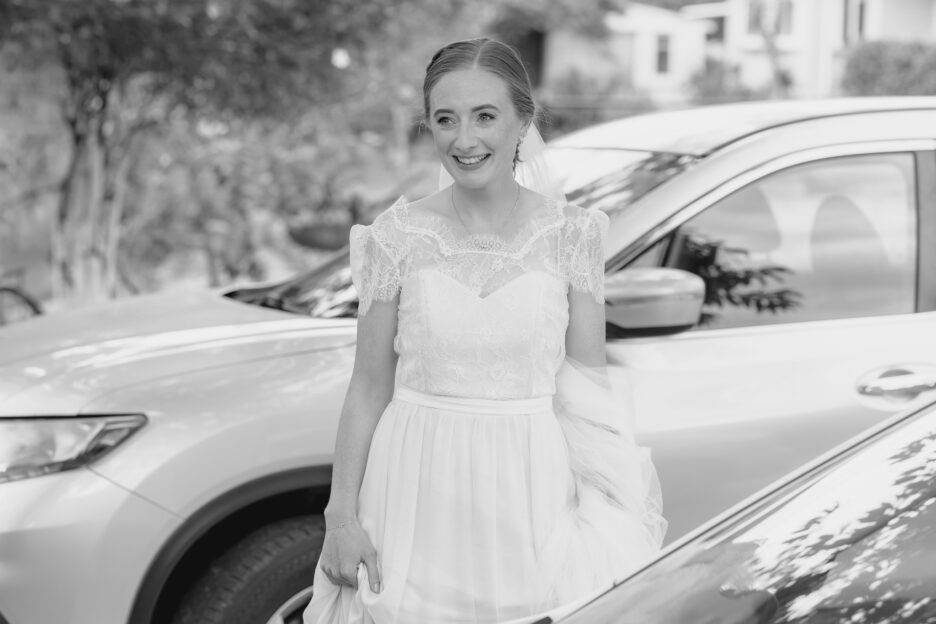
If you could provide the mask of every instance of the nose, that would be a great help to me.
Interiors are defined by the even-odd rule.
[[[469,150],[475,146],[477,142],[477,138],[472,124],[464,123],[459,125],[454,146],[456,149],[465,151]]]

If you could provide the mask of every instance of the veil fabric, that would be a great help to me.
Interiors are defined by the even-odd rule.
[[[535,124],[532,121],[519,146],[519,159],[515,172],[515,178],[519,184],[549,198],[565,202],[566,198],[559,183],[551,171],[545,156],[546,147],[542,137]],[[440,165],[439,191],[453,184],[454,180],[444,166]]]

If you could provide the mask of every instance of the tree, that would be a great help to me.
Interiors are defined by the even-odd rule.
[[[408,145],[422,115],[421,82],[424,70],[433,53],[443,45],[455,40],[477,37],[488,34],[520,49],[531,75],[535,79],[535,61],[531,51],[524,49],[523,38],[531,32],[543,32],[555,28],[572,28],[598,34],[603,32],[603,18],[610,11],[619,10],[627,4],[622,0],[602,0],[583,4],[575,0],[453,0],[446,2],[431,0],[398,0],[390,18],[370,33],[367,46],[360,49],[360,56],[353,59],[349,68],[351,97],[347,99],[352,107],[366,108],[376,102],[392,130],[391,137],[393,160],[400,173],[409,165]]]
[[[368,32],[393,9],[390,0],[356,3],[351,0],[95,0],[0,0],[0,39],[19,64],[38,64],[51,59],[61,67],[66,87],[61,107],[72,145],[67,173],[61,182],[52,238],[52,284],[54,296],[114,294],[117,286],[117,252],[124,206],[127,168],[142,134],[172,115],[228,117],[297,114],[307,105],[341,97],[339,70],[331,62],[334,49],[361,46]]]
[[[782,22],[792,9],[789,0],[756,0],[750,4],[751,15],[750,19],[763,41],[765,51],[771,70],[771,95],[775,98],[788,98],[792,82],[791,73],[784,67],[776,38],[780,34]]]
[[[401,172],[407,164],[409,143],[420,115],[419,84],[426,63],[434,49],[453,39],[477,36],[509,6],[526,6],[545,15],[572,16],[577,8],[572,0],[554,3],[543,0],[516,0],[508,5],[492,0],[439,3],[431,0],[63,0],[0,0],[0,44],[21,68],[51,63],[59,68],[64,86],[60,106],[70,145],[67,171],[59,185],[51,239],[53,297],[102,297],[130,287],[119,257],[133,189],[127,186],[150,138],[187,124],[193,140],[203,137],[203,154],[217,137],[200,132],[204,127],[221,126],[242,129],[253,120],[265,120],[279,129],[289,126],[315,145],[358,140],[352,133],[367,131],[378,138],[390,134],[389,153]],[[232,221],[243,221],[242,210],[222,202],[210,211],[228,210]],[[598,11],[580,12],[593,22]],[[201,203],[194,195],[186,201]]]

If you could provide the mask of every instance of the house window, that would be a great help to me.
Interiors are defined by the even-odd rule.
[[[670,67],[670,35],[657,35],[657,44],[656,67],[657,73],[662,74],[669,73]]]
[[[758,34],[763,30],[775,35],[789,35],[792,31],[792,0],[748,0],[748,32],[752,34]]]
[[[716,43],[724,43],[725,39],[725,17],[719,16],[708,20],[707,24],[706,41]]]

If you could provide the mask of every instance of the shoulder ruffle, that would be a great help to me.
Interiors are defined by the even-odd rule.
[[[610,222],[608,215],[602,211],[571,205],[566,207],[566,225],[563,238],[563,258],[571,290],[590,293],[598,303],[604,303],[604,251],[605,241]]]
[[[399,221],[400,199],[386,210],[380,213],[370,225],[355,224],[350,230],[349,245],[351,276],[359,297],[358,317],[365,315],[374,301],[392,301],[399,292],[406,247],[404,234]]]

